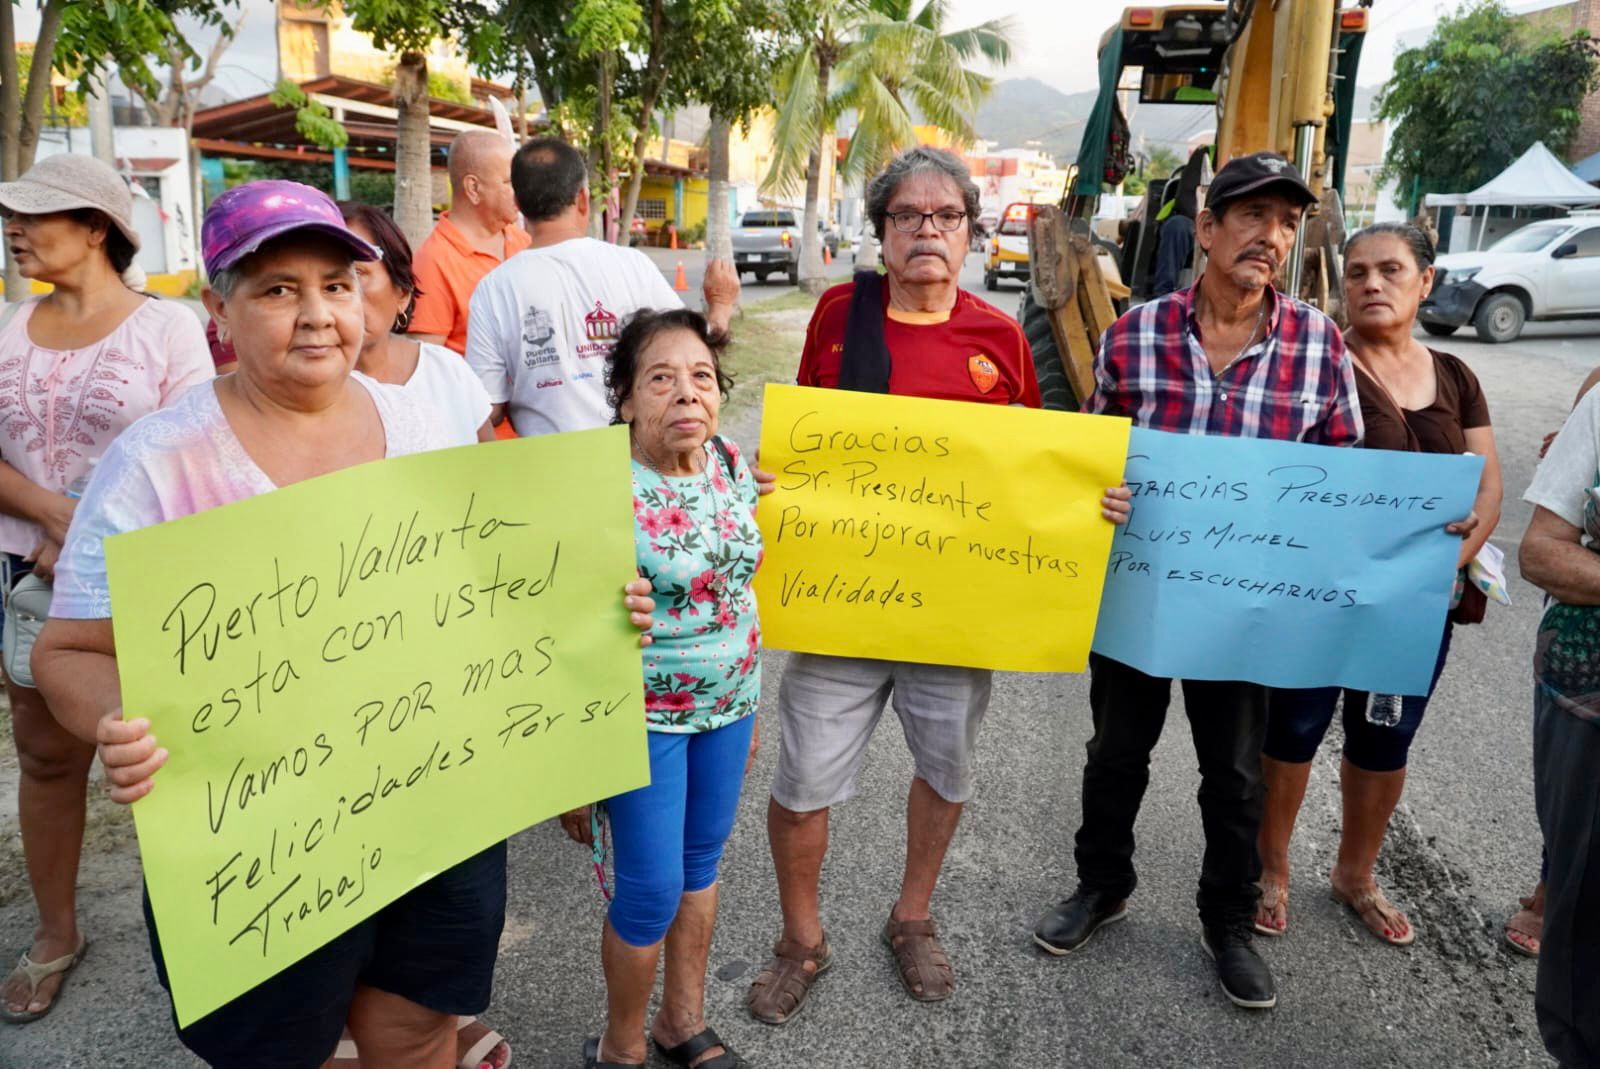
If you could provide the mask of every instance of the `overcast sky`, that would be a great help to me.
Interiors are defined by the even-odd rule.
[[[1018,46],[1012,65],[997,73],[1002,77],[1034,77],[1067,93],[1096,87],[1096,51],[1101,33],[1120,17],[1129,0],[952,0],[952,27],[963,27],[991,18],[1011,16]],[[1389,77],[1398,39],[1429,28],[1440,13],[1458,9],[1465,0],[1377,0],[1371,11],[1371,27],[1363,53],[1359,84],[1377,85]],[[274,76],[276,59],[273,37],[274,8],[270,0],[242,0],[249,15],[238,40],[224,58],[217,82],[232,96],[249,96],[269,90]],[[20,39],[32,39],[37,27],[37,0],[22,0],[18,15]],[[194,42],[203,51],[211,37]],[[1540,0],[1513,7],[1542,6]]]

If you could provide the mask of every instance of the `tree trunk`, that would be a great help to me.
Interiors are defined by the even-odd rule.
[[[821,252],[819,196],[823,153],[834,151],[834,138],[831,130],[824,126],[818,144],[809,156],[806,179],[805,207],[800,242],[799,276],[801,290],[812,295],[820,295],[827,286]],[[824,106],[828,98],[831,75],[831,64],[824,59],[818,62],[818,107]]]
[[[610,145],[610,126],[612,91],[612,71],[614,52],[603,52],[600,58],[595,133],[595,144],[591,150],[591,199],[590,236],[605,241],[606,216],[612,179],[612,163]]]
[[[398,113],[397,130],[394,218],[414,248],[420,245],[433,227],[432,204],[431,146],[426,56],[421,52],[407,51],[401,53],[395,72],[394,93]]]
[[[50,86],[51,59],[59,32],[65,0],[49,0],[42,8],[34,52],[30,66],[28,91],[24,99],[20,93],[13,3],[0,3],[0,83],[0,181],[14,181],[32,165],[43,117],[44,105]],[[5,255],[5,294],[9,300],[21,299],[27,291],[25,282],[7,251]]]
[[[651,36],[633,148],[634,164],[621,208],[616,243],[627,246],[631,236],[631,224],[636,210],[644,176],[644,157],[649,138],[651,119],[664,82],[664,75],[661,69],[661,54],[663,47],[662,0],[654,0],[651,6]],[[680,227],[682,220],[674,220]]]
[[[0,6],[0,124],[0,181],[14,181],[20,172],[18,165],[18,143],[21,125],[21,102],[15,34],[15,5],[7,3]]]
[[[631,225],[635,214],[644,176],[644,153],[646,146],[644,137],[640,136],[635,139],[634,152],[635,164],[628,178],[628,184],[620,207],[618,228],[615,240],[618,245],[628,245],[631,237]]]
[[[708,259],[732,260],[730,188],[729,177],[730,167],[729,158],[731,134],[731,122],[713,112],[709,135],[709,192],[706,231],[706,254]]]

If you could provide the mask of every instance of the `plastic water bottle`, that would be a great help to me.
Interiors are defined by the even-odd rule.
[[[1390,694],[1373,694],[1367,706],[1366,717],[1368,722],[1378,726],[1395,727],[1401,722],[1403,697]]]

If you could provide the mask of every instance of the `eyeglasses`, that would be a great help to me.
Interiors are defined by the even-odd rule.
[[[941,210],[934,212],[905,211],[888,213],[887,217],[891,220],[896,230],[903,233],[915,233],[921,229],[925,220],[931,219],[936,230],[943,232],[956,231],[967,217],[967,212],[951,210]]]

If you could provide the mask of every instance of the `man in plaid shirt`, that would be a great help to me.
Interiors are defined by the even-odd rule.
[[[1363,434],[1354,371],[1336,324],[1315,309],[1274,290],[1272,281],[1289,255],[1305,208],[1316,200],[1293,165],[1279,154],[1259,153],[1230,160],[1216,175],[1197,223],[1197,239],[1207,254],[1206,270],[1194,286],[1135,308],[1106,330],[1095,365],[1097,387],[1086,411],[1129,416],[1138,426],[1182,433],[1260,437],[1341,446],[1356,445]],[[1197,898],[1205,952],[1214,959],[1224,992],[1237,1006],[1266,1009],[1277,1003],[1270,969],[1251,946],[1260,872],[1257,840],[1265,795],[1260,756],[1267,720],[1267,687],[1252,683],[1183,680],[1184,700],[1202,776],[1199,798],[1206,843]],[[1165,720],[1172,680],[1152,677],[1110,658],[1091,654],[1091,704],[1095,727],[1083,780],[1083,821],[1075,838],[1079,888],[1038,922],[1034,941],[1052,954],[1066,954],[1083,946],[1099,927],[1126,916],[1126,900],[1135,888],[1133,828],[1149,777],[1149,760]]]

